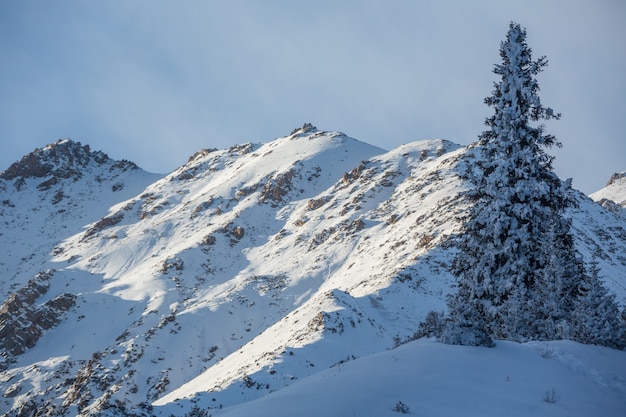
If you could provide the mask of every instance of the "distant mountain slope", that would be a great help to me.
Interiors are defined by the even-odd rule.
[[[621,173],[616,173],[611,177],[606,186],[606,187],[590,195],[593,200],[598,202],[607,208],[611,209],[614,211],[621,212],[616,208],[620,207],[626,210],[626,171]],[[625,211],[621,211],[622,215]]]
[[[146,173],[129,163],[119,163],[74,142],[62,141],[36,152],[0,175],[1,221],[6,225],[0,243],[10,249],[0,259],[4,301],[0,314],[6,337],[1,349],[5,369],[0,375],[0,411],[12,415],[28,415],[37,409],[41,415],[184,415],[196,405],[213,411],[264,396],[330,368],[389,349],[412,338],[428,310],[442,311],[455,281],[446,268],[455,252],[454,242],[469,206],[462,193],[468,186],[463,176],[474,160],[474,151],[443,140],[416,141],[387,152],[337,132],[325,132],[307,124],[289,135],[264,144],[249,143],[222,150],[201,150],[184,165],[164,177]],[[625,219],[578,193],[579,207],[572,211],[576,242],[586,260],[596,259],[608,287],[626,304]]]
[[[14,291],[44,268],[58,242],[79,232],[87,224],[96,220],[106,214],[109,207],[138,193],[161,176],[145,172],[131,162],[113,160],[102,152],[90,150],[88,146],[66,139],[36,150],[25,156],[0,174],[0,218],[2,225],[0,232],[0,247],[4,248],[0,262],[0,295],[4,300],[10,291]]]

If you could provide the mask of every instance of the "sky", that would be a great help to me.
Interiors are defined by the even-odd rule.
[[[563,148],[548,150],[555,158],[555,170],[561,178],[573,178],[574,187],[588,194],[604,187],[612,173],[626,170],[626,3],[621,0],[538,0],[516,1],[490,0],[333,0],[301,1],[291,0],[121,1],[25,0],[0,3],[0,171],[26,154],[62,138],[70,138],[117,159],[129,159],[151,172],[167,174],[186,162],[189,156],[203,148],[225,148],[245,142],[267,142],[309,122],[323,130],[334,130],[388,150],[415,140],[442,138],[464,145],[476,141],[491,110],[483,102],[496,80],[492,67],[500,61],[499,47],[512,20],[526,28],[534,59],[546,54],[549,64],[538,77],[542,104],[562,113],[562,120],[546,122],[546,130],[561,140]]]

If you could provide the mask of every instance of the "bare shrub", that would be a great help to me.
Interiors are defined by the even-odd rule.
[[[542,398],[544,402],[551,404],[553,404],[557,402],[557,393],[555,388],[553,387],[552,389],[548,390],[544,393]]]
[[[408,406],[404,403],[402,401],[398,401],[394,406],[391,410],[402,414],[408,414],[410,410]]]

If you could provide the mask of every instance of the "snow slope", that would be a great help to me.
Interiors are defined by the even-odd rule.
[[[494,349],[444,345],[423,339],[399,347],[331,368],[263,398],[214,412],[214,417],[265,416],[271,417],[290,416],[398,416],[403,408],[410,415],[436,417],[461,416],[557,416],[582,417],[593,416],[616,417],[623,416],[626,411],[626,353],[605,348],[584,346],[573,342],[553,342],[517,344],[512,342],[499,342]]]
[[[0,246],[3,250],[0,266],[0,295],[4,301],[10,292],[24,284],[24,277],[31,278],[44,267],[58,242],[79,232],[87,224],[97,220],[106,214],[109,207],[134,195],[162,176],[145,172],[129,161],[114,161],[102,152],[92,152],[89,147],[66,139],[36,150],[27,155],[0,174],[0,217],[2,224],[0,231]]]
[[[186,415],[197,406],[215,415],[222,410],[235,413],[241,403],[270,404],[303,384],[319,384],[339,369],[354,367],[356,374],[381,367],[375,362],[405,351],[407,367],[452,355],[470,360],[473,351],[420,342],[392,349],[413,336],[428,310],[444,311],[446,295],[453,289],[453,278],[447,270],[466,210],[464,172],[472,163],[474,151],[440,139],[410,143],[387,152],[336,132],[324,132],[307,124],[286,136],[264,144],[249,143],[222,150],[201,150],[168,176],[153,176],[136,168],[117,172],[116,163],[73,144],[69,155],[81,154],[78,175],[64,179],[58,170],[30,170],[44,176],[24,178],[27,187],[17,191],[20,174],[0,184],[1,199],[12,202],[3,206],[0,219],[9,226],[0,243],[10,249],[0,262],[10,280],[2,280],[5,300],[2,325],[36,330],[23,337],[38,336],[24,351],[4,347],[6,367],[0,374],[0,412],[23,416],[38,410],[41,415]],[[596,258],[607,286],[626,304],[624,218],[577,193],[580,206],[572,212],[577,244],[588,261]],[[479,353],[485,362],[523,357],[529,367],[538,366],[530,347],[506,345]],[[593,366],[602,349],[565,344],[563,349]],[[60,159],[45,152],[36,154],[40,167]],[[573,378],[567,390],[587,389]],[[379,394],[381,407],[390,399],[383,389]],[[45,191],[36,185],[49,181],[53,184]],[[410,395],[410,409],[419,409]],[[356,395],[352,389],[344,388],[345,395]],[[599,368],[602,378],[611,370]],[[20,165],[6,172],[20,173]],[[54,204],[59,190],[64,197]]]

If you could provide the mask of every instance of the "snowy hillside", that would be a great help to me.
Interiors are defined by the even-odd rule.
[[[101,218],[111,205],[135,195],[162,176],[147,173],[128,161],[114,161],[102,152],[92,152],[88,147],[69,140],[60,140],[27,155],[0,174],[0,216],[2,223],[0,234],[0,246],[4,250],[0,259],[0,294],[4,300],[10,292],[25,284],[24,277],[32,277],[44,268],[57,242],[80,232],[83,226]]]
[[[368,398],[378,406],[353,409],[357,415],[385,415],[399,399],[418,412],[420,395],[406,389],[439,376],[443,385],[452,378],[455,365],[433,374],[408,373],[397,376],[400,368],[419,368],[422,361],[443,364],[450,355],[462,370],[476,356],[486,363],[517,361],[533,368],[545,363],[536,346],[503,344],[492,350],[458,348],[422,341],[409,343],[428,311],[443,311],[454,281],[447,268],[455,252],[454,241],[469,206],[460,193],[468,187],[463,178],[474,151],[443,140],[416,141],[387,152],[336,132],[324,132],[306,124],[289,135],[264,144],[249,143],[222,150],[201,150],[168,176],[148,174],[129,162],[118,162],[69,140],[35,151],[0,174],[1,272],[0,288],[4,303],[0,310],[3,368],[0,374],[0,412],[12,415],[129,415],[191,415],[205,409],[212,415],[251,415],[249,407],[272,416],[307,391],[339,403],[336,387],[342,386],[346,398]],[[576,405],[575,390],[585,390],[612,404],[604,415],[618,415],[619,398],[626,398],[624,369],[608,367],[602,358],[606,356],[626,363],[626,353],[562,342],[550,346],[555,381],[527,392],[533,379],[526,378],[504,396],[521,390],[520,402],[544,415]],[[586,260],[598,260],[602,278],[623,307],[626,303],[626,218],[578,193],[579,208],[572,210],[577,243]],[[370,381],[375,374],[384,384],[364,387],[360,395],[344,385]],[[554,384],[561,399],[555,404],[537,399]],[[318,415],[351,415],[349,411],[329,414],[321,403]],[[511,370],[514,383],[523,365]],[[495,376],[496,364],[481,382]],[[579,380],[593,374],[593,382]]]
[[[606,187],[590,195],[593,200],[598,202],[608,208],[619,212],[618,207],[626,210],[626,172],[614,174],[607,183]]]
[[[511,417],[544,416],[622,416],[625,410],[626,362],[624,352],[593,346],[585,346],[572,342],[526,343],[501,342],[493,349],[444,345],[423,339],[400,347],[328,369],[264,398],[215,412],[215,417],[285,417],[297,415],[302,417],[333,416],[398,416],[402,414],[435,417],[462,416],[507,416]]]

